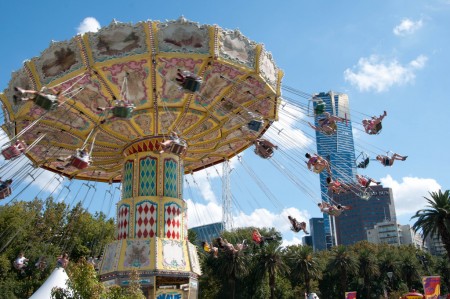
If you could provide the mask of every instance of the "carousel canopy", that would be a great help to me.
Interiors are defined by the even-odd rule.
[[[149,140],[148,150],[155,150],[155,144],[150,141],[155,138],[164,139],[173,131],[187,141],[188,149],[185,158],[185,173],[196,171],[230,158],[252,145],[253,141],[262,135],[277,118],[282,74],[262,45],[249,40],[236,30],[226,30],[214,25],[202,25],[182,19],[164,22],[148,21],[135,24],[113,23],[97,32],[78,35],[68,41],[54,42],[38,56],[25,62],[23,68],[14,72],[8,86],[0,96],[5,110],[5,123],[3,127],[11,139],[25,130],[21,137],[28,145],[38,138],[43,138],[26,154],[36,165],[72,178],[112,182],[120,181],[125,151],[133,152],[133,144],[143,140]],[[55,109],[44,109],[33,101],[14,101],[16,85],[25,89],[40,90],[43,86],[64,94],[64,103]],[[92,148],[92,163],[86,168],[66,167],[62,169],[59,157],[67,157],[82,147]],[[180,87],[176,79],[179,71],[190,72],[201,79],[201,88],[193,92]],[[100,107],[112,107],[117,100],[123,100],[135,107],[128,118],[120,117]],[[259,126],[247,125],[254,120],[260,121]]]

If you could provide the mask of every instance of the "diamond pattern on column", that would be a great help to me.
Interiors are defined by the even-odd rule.
[[[117,228],[118,234],[117,239],[119,240],[127,238],[129,234],[129,216],[130,206],[126,204],[122,204],[118,209],[117,224]]]
[[[172,239],[180,240],[181,236],[181,229],[180,224],[182,221],[180,210],[181,212],[181,207],[177,203],[173,202],[169,202],[164,205],[164,224],[164,233],[167,238]]]
[[[156,196],[157,176],[156,177],[157,171],[157,159],[152,157],[146,157],[141,159],[139,165],[140,180],[139,189],[139,196]]]
[[[165,159],[164,162],[164,196],[170,197],[174,197],[176,198],[178,194],[177,185],[177,162],[173,159]]]
[[[124,167],[122,185],[122,198],[131,198],[133,195],[133,162],[131,159],[130,161],[126,161]]]
[[[157,230],[157,203],[148,200],[144,200],[137,203],[136,206],[136,213],[135,218],[136,216],[135,229],[135,237],[140,238],[145,238],[152,237],[156,236]]]

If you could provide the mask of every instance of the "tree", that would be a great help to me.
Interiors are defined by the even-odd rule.
[[[295,245],[287,247],[286,254],[287,265],[288,264],[291,271],[291,276],[294,281],[302,281],[304,284],[306,293],[311,293],[310,285],[312,279],[317,279],[321,277],[321,269],[320,264],[316,256],[314,255],[312,247],[308,246]]]
[[[280,246],[276,243],[271,243],[266,246],[255,256],[256,260],[256,271],[257,277],[264,277],[267,272],[269,278],[270,298],[273,299],[275,298],[275,293],[276,279],[277,275],[282,275],[287,272],[288,268],[282,258],[282,250]]]
[[[344,246],[337,246],[332,249],[331,258],[327,266],[327,270],[335,277],[335,281],[339,282],[339,292],[338,297],[343,298],[346,291],[349,291],[348,287],[348,283],[349,277],[357,273],[358,269],[358,260],[356,255],[348,247]]]
[[[363,248],[359,252],[359,276],[363,278],[362,297],[365,298],[371,298],[371,288],[375,278],[379,275],[379,271],[378,262],[375,252],[371,246],[367,246],[367,242],[361,242]]]
[[[440,189],[438,192],[429,192],[431,198],[424,197],[428,202],[427,208],[419,210],[416,213],[411,219],[417,218],[417,221],[414,223],[413,228],[415,232],[422,230],[423,234],[423,238],[438,236],[441,238],[448,255],[450,258],[450,190],[448,190],[443,193]]]

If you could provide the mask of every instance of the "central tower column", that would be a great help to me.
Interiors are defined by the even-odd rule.
[[[129,282],[129,275],[131,270],[135,269],[139,272],[141,281],[148,298],[155,298],[166,295],[171,294],[176,298],[197,298],[197,280],[200,270],[196,249],[187,239],[187,206],[182,197],[183,183],[183,160],[179,156],[168,151],[159,153],[161,138],[153,138],[139,141],[132,144],[124,150],[124,157],[122,179],[122,198],[117,204],[117,216],[116,241],[107,246],[100,272],[100,278],[108,284],[117,284],[125,287]]]

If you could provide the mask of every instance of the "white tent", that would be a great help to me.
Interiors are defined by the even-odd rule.
[[[55,268],[51,274],[47,279],[41,286],[29,299],[50,299],[52,298],[51,293],[52,289],[56,287],[59,288],[68,289],[67,282],[69,278],[64,269],[60,267],[56,268]]]

